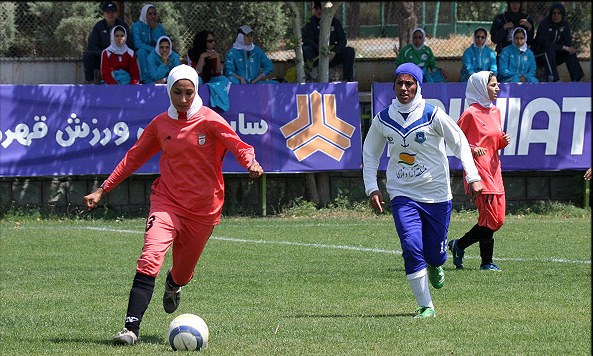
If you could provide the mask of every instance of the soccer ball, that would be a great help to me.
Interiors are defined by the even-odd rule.
[[[193,314],[182,314],[173,319],[168,329],[167,335],[169,343],[173,350],[187,350],[191,351],[204,349],[207,348],[209,333],[208,326],[202,318]]]

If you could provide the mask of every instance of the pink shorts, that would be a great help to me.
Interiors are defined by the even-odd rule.
[[[214,225],[203,225],[191,220],[168,212],[151,210],[147,219],[146,228],[142,253],[138,260],[136,271],[156,278],[161,268],[169,248],[173,245],[172,257],[173,265],[171,272],[173,280],[176,284],[183,286],[192,279],[195,267],[206,244],[214,228]]]
[[[496,231],[500,229],[504,223],[506,208],[506,200],[504,194],[480,194],[475,202],[479,214],[478,221],[478,225],[481,226],[486,227],[494,231]]]

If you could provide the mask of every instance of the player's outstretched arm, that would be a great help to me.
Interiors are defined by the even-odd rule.
[[[84,204],[87,208],[89,211],[95,208],[96,208],[104,193],[104,189],[100,187],[92,193],[89,194],[83,197]]]
[[[255,160],[253,160],[253,162],[249,168],[249,170],[248,168],[250,178],[257,178],[261,176],[264,172],[264,171],[260,164]]]

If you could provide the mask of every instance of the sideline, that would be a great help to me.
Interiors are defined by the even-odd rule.
[[[255,240],[217,236],[211,236],[210,240],[222,241],[240,243],[266,244],[305,247],[311,247],[325,249],[347,250],[351,251],[402,255],[402,250],[389,250],[378,248],[369,248],[346,245],[332,245],[312,243],[305,243],[289,241],[279,241]],[[580,264],[591,264],[591,260],[576,260],[560,258],[512,258],[496,257],[496,261],[525,262],[548,262],[557,263]],[[104,231],[117,233],[142,234],[143,230],[132,230],[116,229],[101,227],[82,227],[72,227],[72,229],[76,229],[100,231]],[[463,258],[470,259],[480,259],[480,256],[469,256],[467,255]],[[63,227],[58,228],[63,230]]]

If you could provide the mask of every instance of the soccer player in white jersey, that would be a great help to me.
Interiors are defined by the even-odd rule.
[[[418,304],[415,318],[435,317],[436,313],[428,286],[428,280],[436,289],[443,288],[445,278],[442,266],[446,261],[447,234],[452,208],[452,195],[450,186],[449,165],[445,149],[445,144],[461,160],[469,187],[471,198],[475,199],[482,191],[481,179],[476,168],[468,142],[463,133],[454,120],[439,108],[427,103],[422,97],[421,90],[423,71],[414,63],[405,63],[397,67],[394,80],[395,101],[373,118],[372,123],[363,145],[363,176],[366,194],[370,196],[370,204],[375,211],[383,212],[383,199],[377,183],[377,173],[381,156],[387,144],[389,153],[386,188],[396,228],[401,244],[406,276]]]

